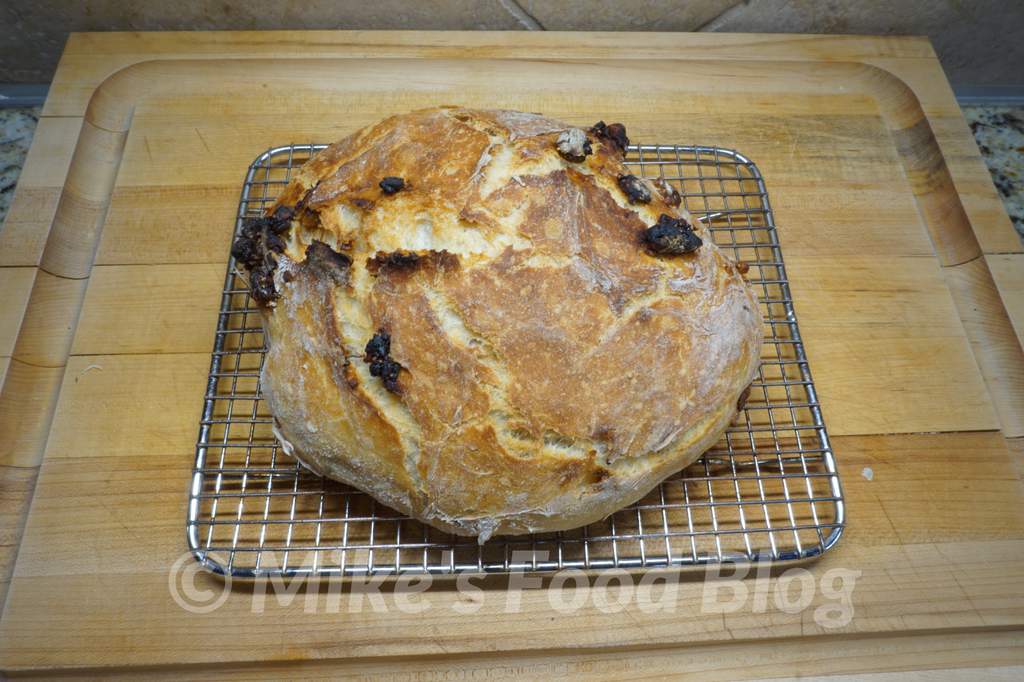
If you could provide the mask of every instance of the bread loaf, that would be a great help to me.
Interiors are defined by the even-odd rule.
[[[261,307],[268,346],[261,382],[282,447],[314,471],[362,489],[386,505],[448,532],[479,537],[568,529],[593,522],[640,498],[664,478],[694,461],[721,436],[758,368],[762,332],[759,306],[738,265],[716,248],[705,227],[684,211],[673,188],[634,177],[622,164],[627,138],[623,126],[599,124],[584,130],[536,114],[443,107],[390,117],[321,151],[298,171],[266,216],[247,224],[232,251],[247,269],[252,294]]]

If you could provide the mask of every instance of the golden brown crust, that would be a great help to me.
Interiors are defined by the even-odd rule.
[[[594,521],[641,497],[661,479],[688,464],[714,443],[734,415],[740,394],[756,374],[762,333],[757,301],[734,264],[714,246],[702,225],[689,220],[705,244],[689,255],[657,256],[644,248],[642,234],[662,214],[690,219],[649,182],[650,203],[632,204],[617,180],[627,173],[615,144],[588,134],[592,153],[575,163],[559,153],[556,139],[570,126],[538,115],[444,107],[392,117],[326,149],[303,167],[274,206],[298,207],[274,279],[280,298],[263,309],[270,344],[262,381],[285,446],[312,469],[364,489],[387,504],[441,528],[486,539],[492,534],[566,529]],[[366,345],[379,332],[390,341],[388,361],[401,367],[390,389],[363,358]],[[379,183],[385,176],[404,180],[401,190],[387,193]]]

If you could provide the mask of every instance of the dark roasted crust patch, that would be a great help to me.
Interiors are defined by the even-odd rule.
[[[370,272],[375,274],[382,270],[410,270],[415,268],[419,263],[421,256],[413,251],[398,250],[393,252],[385,252],[377,253],[367,261],[367,268]]]
[[[333,249],[326,243],[315,240],[306,249],[304,265],[326,276],[339,285],[347,284],[352,261],[350,257]]]
[[[436,269],[453,269],[458,267],[458,257],[450,252],[442,250],[416,251],[398,250],[391,252],[378,252],[371,258],[367,259],[366,266],[368,271],[374,274],[410,273],[422,267],[432,267]]]

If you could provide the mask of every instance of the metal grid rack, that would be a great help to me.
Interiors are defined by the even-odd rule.
[[[197,446],[187,517],[187,539],[194,556],[208,569],[235,577],[323,575],[362,575],[411,571],[445,574],[467,571],[494,573],[529,570],[683,567],[715,563],[755,561],[788,562],[815,558],[837,543],[845,517],[841,486],[799,332],[764,180],[753,163],[737,152],[714,147],[643,145],[628,148],[627,162],[640,176],[665,178],[681,190],[686,208],[709,226],[715,243],[751,266],[747,277],[758,292],[766,333],[760,369],[747,404],[715,447],[682,473],[671,476],[639,502],[585,528],[563,532],[491,539],[483,545],[438,531],[380,505],[365,493],[312,474],[281,450],[271,431],[271,417],[261,399],[259,375],[265,355],[261,320],[231,259],[228,265]],[[309,144],[272,148],[258,157],[248,170],[237,215],[236,234],[245,218],[260,215],[289,180],[291,172],[325,145]]]

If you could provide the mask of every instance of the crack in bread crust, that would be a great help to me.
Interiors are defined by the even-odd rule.
[[[489,400],[489,411],[474,418],[478,420],[490,419],[499,443],[509,454],[521,458],[529,458],[538,450],[544,448],[554,448],[563,456],[587,457],[588,452],[597,452],[599,445],[588,439],[578,439],[591,447],[582,449],[576,439],[561,433],[550,427],[540,436],[523,427],[526,421],[518,410],[510,404],[508,396],[508,385],[510,374],[507,362],[482,331],[470,329],[454,304],[448,300],[442,289],[432,289],[425,292],[432,311],[449,337],[453,342],[474,355],[490,372],[497,381],[493,382],[481,381]]]
[[[446,107],[391,117],[322,151],[296,174],[273,208],[305,202],[292,227],[281,269],[298,275],[278,283],[279,305],[263,309],[270,347],[263,375],[272,410],[295,456],[318,471],[364,489],[385,503],[445,530],[486,539],[492,534],[569,529],[595,520],[640,497],[663,478],[689,464],[717,439],[736,411],[737,399],[757,371],[762,329],[756,298],[731,261],[712,244],[705,227],[668,203],[655,184],[645,183],[651,202],[632,205],[616,179],[627,173],[617,147],[588,133],[593,152],[577,163],[561,156],[555,141],[570,126],[538,115]],[[642,247],[641,234],[663,214],[688,220],[706,243],[694,253],[656,257]],[[379,329],[389,334],[391,357],[401,366],[396,393],[388,392],[361,360],[350,360]],[[351,261],[344,283],[330,282],[304,263],[306,250],[315,239]],[[403,178],[403,190],[386,194],[379,185],[383,177]]]

